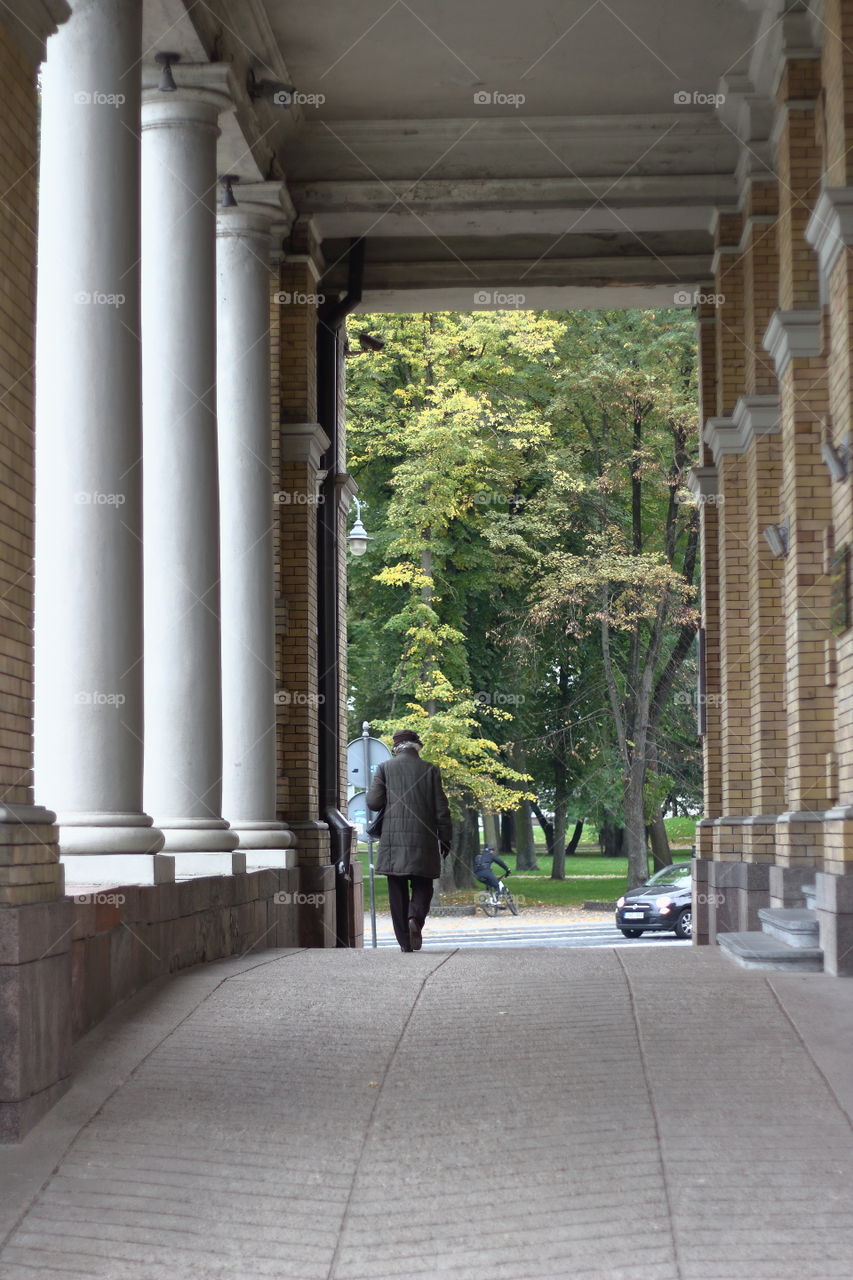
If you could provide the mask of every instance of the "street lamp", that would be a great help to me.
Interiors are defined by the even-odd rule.
[[[357,497],[352,497],[357,509],[357,516],[351,532],[348,536],[348,541],[351,553],[355,557],[361,557],[367,552],[369,541],[373,540],[373,536],[368,534],[362,522],[361,515],[362,504]]]

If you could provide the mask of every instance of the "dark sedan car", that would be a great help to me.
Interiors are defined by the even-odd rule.
[[[692,864],[688,862],[667,867],[654,874],[645,885],[631,890],[617,900],[616,925],[627,938],[638,938],[645,931],[673,931],[680,940],[690,938],[692,931]]]

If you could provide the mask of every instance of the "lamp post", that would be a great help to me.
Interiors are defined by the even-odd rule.
[[[373,536],[368,534],[363,524],[361,517],[362,504],[357,497],[353,497],[357,512],[356,519],[348,538],[348,542],[351,553],[354,557],[361,557],[367,552],[369,541],[373,540]]]

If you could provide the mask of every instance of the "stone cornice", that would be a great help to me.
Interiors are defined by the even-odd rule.
[[[806,239],[814,248],[818,259],[821,275],[821,284],[825,287],[832,269],[845,248],[853,246],[853,187],[827,188],[820,195],[805,230]]]
[[[754,395],[741,397],[738,401],[733,412],[732,419],[742,436],[745,450],[754,438],[778,433],[780,429],[780,405],[778,395]]]
[[[687,477],[687,488],[697,497],[712,497],[717,495],[719,490],[719,475],[716,467],[696,465],[689,470]]]
[[[818,356],[822,350],[821,315],[820,311],[793,310],[787,311],[776,310],[762,339],[765,348],[775,362],[777,377],[781,377],[792,359]]]
[[[777,433],[780,429],[779,408],[779,397],[774,395],[742,396],[737,402],[730,418],[708,418],[702,437],[711,449],[717,467],[723,457],[743,454],[755,438]]]
[[[298,423],[296,424],[282,424],[280,428],[280,459],[284,462],[308,462],[315,470],[319,468],[321,456],[330,446],[330,439],[318,423]]]
[[[70,17],[71,10],[66,0],[4,0],[0,20],[18,47],[34,68],[45,59],[45,47],[47,39]]]
[[[358,492],[359,487],[352,475],[346,472],[340,472],[334,478],[334,483],[337,491],[337,495],[340,506],[349,511],[352,500]]]
[[[714,459],[715,466],[719,466],[721,459],[734,454],[739,454],[743,452],[744,446],[742,427],[736,426],[733,418],[721,417],[714,417],[707,419],[703,433],[703,438],[710,448]]]

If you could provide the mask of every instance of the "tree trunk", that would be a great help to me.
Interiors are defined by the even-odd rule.
[[[649,833],[654,866],[655,871],[671,865],[672,859],[668,836],[662,814],[658,813],[649,827]]]
[[[628,860],[628,890],[640,886],[648,880],[648,859],[646,849],[646,837],[644,807],[644,786],[645,772],[644,761],[634,759],[624,783],[623,804],[626,824],[625,833],[626,852]]]
[[[518,871],[527,870],[538,870],[533,835],[530,801],[522,801],[515,813],[516,837],[516,866]]]
[[[574,830],[570,841],[567,847],[566,852],[567,856],[575,855],[584,827],[584,821],[576,821]]]
[[[460,818],[453,817],[453,830],[451,851],[443,862],[438,887],[440,894],[452,893],[461,888],[470,888],[476,883],[473,873],[473,862],[479,847],[479,811],[466,806]]]
[[[555,777],[555,805],[553,831],[553,845],[551,879],[558,880],[565,880],[566,836],[567,810],[568,801],[567,772],[561,759],[555,759],[554,765]]]
[[[493,846],[497,850],[499,841],[497,817],[493,812],[489,812],[483,811],[483,822],[484,844]]]
[[[546,848],[548,856],[552,856],[553,852],[554,834],[554,828],[553,823],[548,820],[537,803],[533,802],[531,806],[534,813],[543,831],[546,841]]]
[[[599,842],[603,857],[619,857],[624,855],[624,828],[607,819],[603,824],[599,833]]]
[[[515,814],[511,811],[500,813],[500,843],[498,851],[501,855],[513,853],[515,846]]]

